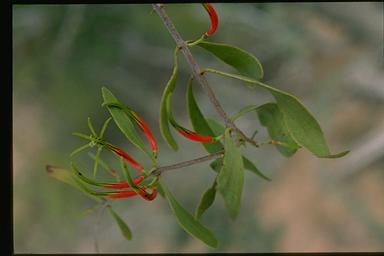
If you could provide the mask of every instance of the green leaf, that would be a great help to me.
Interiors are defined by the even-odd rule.
[[[65,169],[59,167],[55,167],[47,164],[46,169],[49,176],[68,184],[72,186],[77,187],[77,186],[73,178],[73,177],[72,173]]]
[[[90,117],[88,117],[87,122],[89,128],[93,136],[97,137],[97,134],[96,133]]]
[[[225,129],[224,125],[223,125],[217,121],[213,119],[209,118],[206,119],[208,120],[206,120],[209,126],[212,130],[216,137],[217,136],[221,134],[224,134],[225,130]]]
[[[249,159],[243,156],[243,158],[242,156],[244,168],[250,171],[264,179],[268,181],[272,180],[271,179],[263,174]]]
[[[270,178],[269,178],[260,171],[250,160],[243,156],[243,160],[244,168],[249,171],[250,171],[264,179],[270,182]],[[225,130],[225,127],[215,120],[213,119],[207,119],[207,122],[214,133],[217,137],[217,134],[223,134]],[[219,159],[214,160],[210,165],[213,170],[217,172],[221,169],[222,163],[222,158],[217,158]],[[220,142],[220,145],[222,146],[222,150],[224,148]]]
[[[235,120],[248,113],[252,111],[253,111],[257,110],[259,106],[255,105],[248,105],[239,110],[236,114],[231,117],[231,120],[235,121]]]
[[[276,103],[266,103],[257,108],[257,113],[261,124],[266,127],[271,138],[272,139],[281,142],[288,146],[275,145],[281,154],[288,157],[294,154],[300,146],[293,140],[287,127],[284,120],[284,117]]]
[[[241,75],[247,76],[253,78],[257,80],[261,79],[263,76],[263,69],[260,63],[256,57],[250,53],[232,45],[202,41],[198,45],[213,54],[224,62],[236,69]]]
[[[261,87],[270,91],[276,100],[279,108],[284,117],[284,120],[290,134],[297,144],[306,148],[315,155],[322,158],[334,158],[341,157],[347,154],[350,151],[346,151],[336,154],[331,154],[318,121],[312,115],[295,96],[275,88],[271,86],[251,78],[228,73],[212,69],[205,69],[206,72],[210,72],[218,74],[240,80],[252,85],[252,87]]]
[[[229,127],[225,132],[224,137],[224,143],[225,153],[223,159],[223,166],[218,175],[217,180],[217,189],[222,195],[231,218],[235,219],[238,214],[240,208],[242,189],[243,191],[244,175],[244,167],[242,158],[240,150],[232,139],[230,133]]]
[[[132,234],[128,226],[114,210],[113,210],[111,206],[109,206],[107,207],[111,215],[118,225],[122,233],[126,240],[131,240],[132,238]]]
[[[223,158],[218,158],[216,159],[210,163],[210,167],[216,172],[218,173],[221,170],[223,162]]]
[[[86,144],[74,150],[70,153],[70,157],[72,157],[82,151],[86,149],[91,147],[89,143]]]
[[[198,220],[200,219],[202,215],[213,203],[215,199],[216,193],[216,178],[213,184],[202,196],[199,204],[196,210],[195,214],[195,218]]]
[[[191,123],[195,132],[202,135],[214,137],[220,135],[214,133],[208,123],[206,119],[200,110],[197,104],[193,94],[192,85],[192,80],[190,80],[188,84],[186,99],[187,97],[187,104],[190,120]],[[209,153],[214,153],[223,150],[223,145],[218,141],[214,142],[201,143],[204,147]]]
[[[160,120],[159,118],[160,126],[160,130],[162,135],[164,139],[171,148],[176,151],[178,148],[178,146],[175,140],[170,131],[169,126],[169,118],[167,110],[167,101],[168,97],[170,97],[176,85],[177,76],[178,72],[178,62],[177,58],[178,48],[176,48],[174,54],[174,66],[171,77],[170,78],[163,92],[160,105]]]
[[[218,242],[213,233],[206,227],[193,217],[194,216],[190,213],[179,204],[174,197],[168,190],[164,183],[160,180],[160,185],[170,206],[170,207],[175,215],[178,222],[183,229],[188,233],[194,237],[200,240],[209,246],[215,248],[218,246]]]
[[[130,142],[140,149],[146,154],[150,157],[152,156],[149,152],[147,148],[145,146],[142,140],[137,133],[130,119],[127,115],[124,110],[118,107],[108,106],[107,107],[112,117],[116,124],[122,132],[127,138]],[[105,102],[116,102],[120,103],[116,97],[105,87],[102,87],[102,93],[104,101]]]
[[[128,167],[126,163],[123,159],[122,157],[120,160],[121,169],[122,167],[123,171],[123,174],[125,179],[132,189],[136,190],[137,188],[137,186],[135,185],[131,175],[128,169]]]
[[[327,158],[333,158],[342,157],[350,151],[346,151],[336,154],[331,154],[322,131],[318,122],[308,110],[301,104],[297,98],[289,94],[276,89],[275,90],[271,90],[284,117],[285,122],[290,133],[296,142],[306,148],[318,157]]]
[[[49,176],[63,182],[68,184],[80,190],[86,194],[84,195],[86,195],[92,199],[100,203],[101,199],[94,196],[89,193],[85,190],[83,185],[77,181],[77,180],[70,171],[67,170],[59,167],[55,167],[47,164],[46,169]]]

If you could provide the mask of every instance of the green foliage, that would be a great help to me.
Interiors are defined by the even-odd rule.
[[[107,206],[108,210],[113,218],[115,220],[119,227],[122,234],[125,238],[127,240],[131,240],[132,238],[132,234],[130,229],[128,226],[117,213],[113,210],[111,206]]]
[[[204,226],[197,220],[185,209],[179,204],[175,198],[169,191],[164,183],[160,180],[160,185],[168,202],[170,207],[175,215],[178,222],[183,229],[188,233],[196,238],[200,240],[209,246],[215,248],[218,246],[218,241],[210,230]]]
[[[111,168],[101,159],[101,152],[105,147],[119,157],[121,169],[127,182],[107,183],[97,181],[89,178],[72,162],[73,172],[58,168],[51,167],[47,168],[49,175],[81,190],[99,203],[104,202],[111,198],[125,198],[139,195],[144,199],[148,201],[154,200],[159,192],[167,201],[180,226],[189,234],[213,248],[218,247],[218,241],[212,232],[200,222],[201,216],[211,207],[215,200],[217,191],[221,196],[231,219],[235,220],[239,213],[244,182],[244,169],[248,170],[265,180],[271,180],[259,170],[252,161],[242,155],[241,148],[249,143],[257,148],[267,143],[259,143],[251,138],[246,137],[232,122],[250,112],[256,111],[262,126],[266,127],[271,140],[269,144],[275,144],[279,152],[285,156],[290,157],[300,148],[304,147],[318,157],[333,158],[344,156],[347,151],[336,154],[331,154],[320,126],[314,117],[295,96],[259,81],[263,76],[263,69],[259,61],[253,54],[232,45],[205,41],[206,35],[199,39],[188,43],[188,47],[199,46],[236,70],[239,74],[234,74],[209,68],[195,70],[194,74],[201,72],[200,76],[208,72],[232,78],[245,82],[249,88],[259,87],[268,90],[276,101],[259,105],[250,105],[242,108],[228,120],[224,114],[225,126],[219,122],[205,117],[198,105],[193,93],[193,77],[188,80],[186,91],[186,101],[190,122],[195,132],[183,128],[174,119],[172,113],[171,97],[176,85],[179,70],[178,53],[182,47],[178,45],[174,52],[174,66],[170,77],[163,91],[160,104],[159,122],[160,130],[162,136],[171,149],[178,150],[178,146],[169,128],[170,123],[190,139],[200,138],[201,144],[210,155],[174,166],[168,166],[168,169],[174,169],[200,162],[220,157],[211,162],[210,166],[217,174],[211,186],[202,195],[194,216],[183,207],[170,192],[160,177],[167,167],[159,167],[157,160],[157,144],[151,136],[152,149],[155,148],[156,156],[152,155],[147,148],[133,125],[132,120],[141,127],[142,131],[147,135],[152,134],[148,127],[143,125],[143,121],[135,115],[134,111],[119,101],[106,87],[102,87],[103,104],[108,110],[111,117],[106,120],[98,135],[89,117],[87,122],[90,134],[72,133],[90,142],[78,148],[72,152],[71,157],[87,149],[97,145],[96,154],[91,155],[94,161],[93,172],[95,177],[99,163],[119,181],[119,173],[113,173]],[[112,118],[119,129],[134,146],[151,158],[152,165],[150,170],[145,169],[125,151],[104,139],[104,132]],[[132,240],[132,234],[128,226],[108,204],[108,210],[120,229],[125,239]],[[143,173],[133,181],[126,162],[130,163],[138,171]],[[115,189],[115,191],[89,190],[88,185],[97,186],[101,189]],[[215,107],[220,110],[217,102],[212,101]],[[153,190],[150,194],[146,189]],[[151,176],[156,176],[148,182]]]
[[[169,118],[167,109],[167,105],[168,97],[170,97],[176,85],[177,76],[178,72],[178,65],[177,54],[178,52],[177,47],[174,52],[174,66],[171,77],[170,78],[163,92],[160,105],[160,115],[159,119],[160,123],[160,130],[162,135],[164,139],[172,149],[176,151],[178,148],[178,146],[170,131],[169,126]]]
[[[278,141],[280,143],[284,143],[284,146],[277,144],[276,146],[280,153],[288,157],[294,154],[298,150],[299,146],[292,138],[285,123],[283,115],[278,108],[277,104],[273,103],[267,103],[257,108],[257,113],[259,117],[260,123],[267,128],[271,139]]]
[[[237,47],[227,44],[207,42],[208,41],[202,41],[197,45],[210,52],[220,59],[224,62],[236,69],[242,75],[250,77],[257,80],[263,78],[263,69],[258,59],[253,55]]]
[[[223,159],[223,165],[221,169],[217,178],[217,189],[223,197],[231,218],[235,219],[238,214],[240,208],[241,196],[243,188],[244,178],[244,167],[240,150],[233,139],[230,134],[230,129],[226,129],[224,139],[224,143],[225,153]]]
[[[108,109],[114,121],[118,127],[131,143],[141,150],[151,158],[151,155],[138,134],[134,127],[130,118],[129,118],[124,110],[118,107],[111,106],[107,106]],[[112,102],[116,102],[120,103],[116,97],[106,87],[102,87],[102,92],[104,103]]]
[[[195,218],[199,220],[204,212],[212,205],[215,199],[216,193],[216,187],[217,183],[215,178],[214,182],[210,188],[204,192],[202,196],[198,206],[195,212]]]

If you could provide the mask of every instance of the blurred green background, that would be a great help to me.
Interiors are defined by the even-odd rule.
[[[383,3],[343,3],[243,4],[214,4],[219,15],[219,29],[210,40],[236,45],[255,54],[264,66],[266,82],[296,95],[318,117],[333,152],[351,149],[351,153],[343,158],[334,160],[318,159],[302,149],[291,158],[283,158],[272,145],[244,151],[272,181],[266,182],[247,172],[240,214],[235,222],[230,221],[220,196],[202,219],[218,236],[220,247],[214,251],[186,234],[178,225],[165,200],[160,197],[149,203],[137,198],[114,201],[113,206],[133,230],[133,241],[125,241],[111,217],[105,211],[99,220],[96,212],[83,217],[80,212],[93,205],[92,201],[74,189],[49,177],[44,168],[48,164],[69,168],[69,153],[85,141],[70,134],[75,131],[87,132],[87,116],[91,117],[98,129],[109,114],[102,106],[101,86],[105,85],[122,101],[130,105],[146,120],[160,142],[160,163],[164,165],[204,155],[205,151],[200,145],[175,135],[180,147],[179,152],[172,152],[160,137],[158,122],[159,103],[163,88],[172,71],[174,42],[150,5],[13,5],[13,180],[14,248],[16,253],[93,253],[97,239],[100,252],[110,253],[224,252],[357,251],[384,251],[384,68],[383,57]],[[164,178],[170,189],[185,207],[193,212],[201,195],[210,185],[214,176],[207,163],[164,174]],[[271,100],[269,93],[260,89],[251,90],[234,80],[208,75],[209,81],[226,111],[231,115],[247,104],[261,104]],[[166,4],[166,10],[185,39],[196,39],[209,28],[208,15],[200,4]],[[173,99],[176,118],[189,127],[185,104],[185,85],[190,69],[181,56],[181,73]],[[130,145],[112,124],[105,135],[108,140],[123,147],[141,162],[145,161],[144,156]],[[239,119],[238,124],[248,135],[258,128],[257,141],[268,139],[255,114],[251,114]],[[205,94],[196,86],[195,95],[205,115],[219,119]],[[228,69],[200,49],[192,49],[201,66]],[[91,168],[90,162],[80,157],[77,161]],[[103,152],[105,159],[112,160],[112,154]]]

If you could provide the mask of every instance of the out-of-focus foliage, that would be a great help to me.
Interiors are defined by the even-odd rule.
[[[223,200],[218,200],[201,218],[217,234],[221,245],[215,252],[324,251],[384,250],[384,204],[380,196],[384,193],[383,157],[384,139],[383,3],[215,4],[220,20],[219,28],[211,40],[239,46],[255,54],[264,67],[264,81],[298,96],[320,120],[331,148],[349,148],[353,151],[345,159],[331,160],[317,159],[303,151],[288,159],[281,157],[273,146],[261,148],[258,154],[247,155],[273,181],[267,182],[246,171],[241,212],[234,224],[226,217]],[[86,120],[89,115],[99,128],[108,115],[106,108],[102,108],[101,86],[106,85],[124,102],[133,107],[149,124],[160,142],[158,122],[161,93],[172,72],[174,43],[150,5],[14,5],[13,10],[13,176],[14,246],[17,253],[93,252],[96,234],[101,252],[213,252],[187,235],[176,223],[165,200],[160,197],[151,203],[136,199],[115,201],[114,208],[130,227],[133,234],[132,241],[126,241],[111,218],[102,212],[92,212],[85,216],[81,212],[93,206],[93,202],[74,189],[50,178],[45,171],[46,163],[68,168],[70,152],[81,143],[71,132],[88,130]],[[215,174],[206,163],[163,175],[172,192],[190,212],[194,210],[203,192],[212,185],[211,181]],[[272,98],[267,92],[234,85],[234,81],[209,75],[209,81],[229,114],[247,105],[268,102]],[[209,27],[209,18],[200,4],[168,4],[165,8],[185,39],[195,39]],[[175,135],[180,150],[175,153],[162,141],[158,157],[163,165],[204,155],[203,148]],[[185,96],[189,67],[181,59],[178,85],[173,94],[174,114],[181,123],[189,126]],[[250,135],[258,128],[257,140],[267,139],[267,131],[260,125],[256,114],[251,113],[236,122]],[[112,124],[104,135],[120,146],[124,146],[139,160],[143,157]],[[196,86],[194,93],[205,115],[217,117],[206,96]],[[192,50],[201,65],[225,69],[200,48]],[[88,159],[79,159],[83,166],[92,168]],[[105,158],[113,156],[103,151]]]

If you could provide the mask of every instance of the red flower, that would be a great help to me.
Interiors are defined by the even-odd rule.
[[[106,183],[102,184],[103,187],[108,188],[127,188],[131,186],[127,183],[129,182],[118,182],[116,183]],[[132,182],[136,185],[140,183],[140,182],[144,180],[144,176],[140,176],[138,177]]]
[[[153,154],[156,156],[157,154],[158,147],[156,142],[154,136],[148,126],[139,115],[135,112],[134,111],[130,111],[132,115],[132,116],[136,122],[143,131],[149,142],[150,142]]]
[[[106,144],[107,147],[116,154],[122,157],[127,161],[137,170],[141,172],[142,172],[144,168],[127,153],[122,149],[108,143],[109,144]]]
[[[211,25],[209,29],[205,34],[208,36],[211,36],[216,30],[218,26],[218,17],[216,12],[213,6],[209,3],[203,3],[204,8],[205,8],[208,13],[210,17],[211,23]]]
[[[139,195],[143,198],[148,201],[151,201],[156,198],[158,192],[159,191],[155,188],[152,189],[152,193],[148,193],[145,189],[146,189],[146,186],[139,187],[137,192],[134,190],[129,190],[125,191],[117,192],[110,193],[107,197],[111,199],[125,198],[132,197],[138,195]]]
[[[183,127],[179,126],[174,126],[179,133],[185,137],[192,140],[202,142],[211,142],[215,141],[215,139],[214,137],[201,135],[191,131]]]

